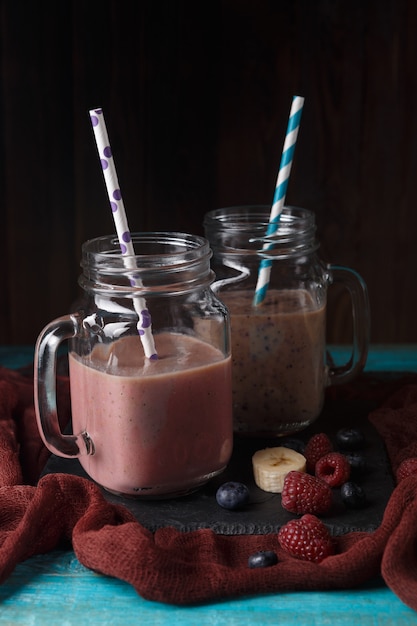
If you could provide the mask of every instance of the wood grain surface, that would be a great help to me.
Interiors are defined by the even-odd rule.
[[[365,587],[347,591],[287,592],[254,597],[246,597],[194,606],[179,607],[146,600],[140,597],[133,587],[123,581],[97,574],[85,568],[71,552],[57,551],[32,558],[18,566],[7,582],[0,586],[0,626],[44,626],[48,624],[67,626],[77,626],[85,622],[102,626],[135,626],[139,624],[147,624],[161,626],[251,626],[258,622],[268,626],[284,625],[289,626],[322,626],[336,624],[343,626],[416,626],[417,614],[405,605],[377,579]]]
[[[186,0],[102,0],[99,4],[82,0],[28,2],[21,0],[0,1],[1,56],[0,91],[0,227],[2,235],[0,250],[0,342],[6,344],[32,343],[46,322],[67,312],[77,297],[81,243],[86,239],[114,231],[88,114],[89,109],[101,106],[104,110],[131,230],[181,230],[200,234],[205,211],[230,204],[271,203],[292,95],[301,94],[306,100],[286,202],[312,209],[316,214],[322,259],[354,267],[368,283],[372,314],[372,342],[412,342],[417,340],[416,310],[417,230],[416,192],[417,144],[416,100],[417,94],[417,4],[412,0],[218,0],[203,3]],[[330,295],[329,340],[339,343],[349,341],[349,304],[343,292]]]

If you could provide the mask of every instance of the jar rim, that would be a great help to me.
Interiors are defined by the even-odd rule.
[[[212,224],[224,224],[229,227],[232,225],[237,228],[247,228],[247,224],[259,224],[259,226],[264,226],[268,224],[271,210],[271,206],[260,204],[251,204],[247,205],[235,205],[214,209],[206,213],[204,217],[204,225]],[[311,210],[291,205],[285,205],[280,215],[280,220],[287,223],[303,221],[307,225],[315,225],[315,215]]]
[[[162,231],[150,231],[148,232],[131,232],[129,237],[135,251],[135,255],[123,255],[120,246],[120,238],[115,234],[99,236],[85,241],[82,245],[82,257],[81,266],[91,263],[95,264],[110,263],[123,267],[127,258],[134,263],[137,268],[144,267],[160,267],[178,265],[197,259],[201,259],[207,256],[211,256],[211,250],[208,240],[202,236],[176,231],[172,232]]]
[[[82,246],[82,256],[80,264],[83,271],[78,283],[85,289],[91,288],[96,292],[106,293],[111,289],[114,295],[127,295],[131,293],[151,294],[192,291],[198,285],[203,286],[213,283],[213,274],[210,267],[212,251],[206,238],[196,235],[179,232],[153,231],[138,233],[134,232],[129,235],[136,254],[122,254],[119,237],[115,234],[98,237],[86,241]]]
[[[285,205],[281,213],[275,230],[269,235],[270,208],[266,205],[237,205],[213,210],[205,214],[204,221],[205,234],[216,254],[220,251],[231,254],[251,254],[266,257],[280,258],[303,254],[307,252],[313,252],[318,249],[318,244],[315,238],[316,229],[315,216],[313,212],[307,209],[290,205]]]

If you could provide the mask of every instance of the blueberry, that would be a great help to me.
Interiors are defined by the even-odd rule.
[[[249,499],[249,490],[245,484],[238,482],[231,481],[223,484],[217,489],[216,496],[216,502],[222,507],[231,510],[236,510],[244,507],[247,503]]]
[[[351,476],[359,476],[365,473],[367,469],[367,463],[366,459],[364,455],[360,453],[355,451],[347,452],[345,455],[348,460],[351,467]]]
[[[303,454],[305,449],[305,443],[301,439],[295,438],[289,438],[283,440],[281,445],[288,448],[293,450],[301,454]]]
[[[269,567],[274,565],[278,563],[278,559],[277,554],[273,551],[261,551],[251,555],[248,560],[248,568],[258,568]]]
[[[348,450],[358,450],[364,447],[365,443],[365,438],[361,430],[354,428],[342,428],[337,432],[336,436],[336,440],[341,449]]]
[[[357,484],[351,481],[344,483],[341,487],[341,496],[342,500],[348,508],[357,509],[363,508],[367,504],[367,500],[366,495],[363,489]]]

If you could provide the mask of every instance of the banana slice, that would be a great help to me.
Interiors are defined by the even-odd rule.
[[[306,460],[304,456],[294,450],[282,446],[282,447],[267,448],[257,451],[252,458],[253,469],[255,482],[262,490],[274,493],[281,493],[283,488],[285,476],[289,472],[293,470],[304,472],[306,471]]]

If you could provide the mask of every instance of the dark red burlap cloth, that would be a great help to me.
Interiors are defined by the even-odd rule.
[[[350,533],[336,538],[337,553],[317,565],[287,556],[280,548],[275,535],[220,536],[209,530],[182,533],[172,528],[166,528],[153,534],[141,526],[127,509],[107,502],[94,484],[82,478],[61,474],[49,474],[36,483],[48,455],[39,437],[34,417],[32,380],[16,372],[0,368],[0,583],[7,578],[18,563],[33,555],[43,553],[71,542],[79,561],[87,568],[128,581],[144,598],[175,604],[183,604],[284,590],[311,590],[356,587],[380,574],[404,603],[417,610],[417,475],[402,481],[393,492],[380,527],[372,533]],[[403,458],[417,455],[417,377],[411,376],[401,383],[383,384],[356,392],[348,387],[332,393],[370,393],[377,399],[379,408],[371,413],[370,418],[385,441],[394,473]],[[262,569],[248,569],[247,556],[260,549],[276,549],[280,560],[278,566]],[[67,391],[67,380],[63,378],[57,383],[64,407]]]

